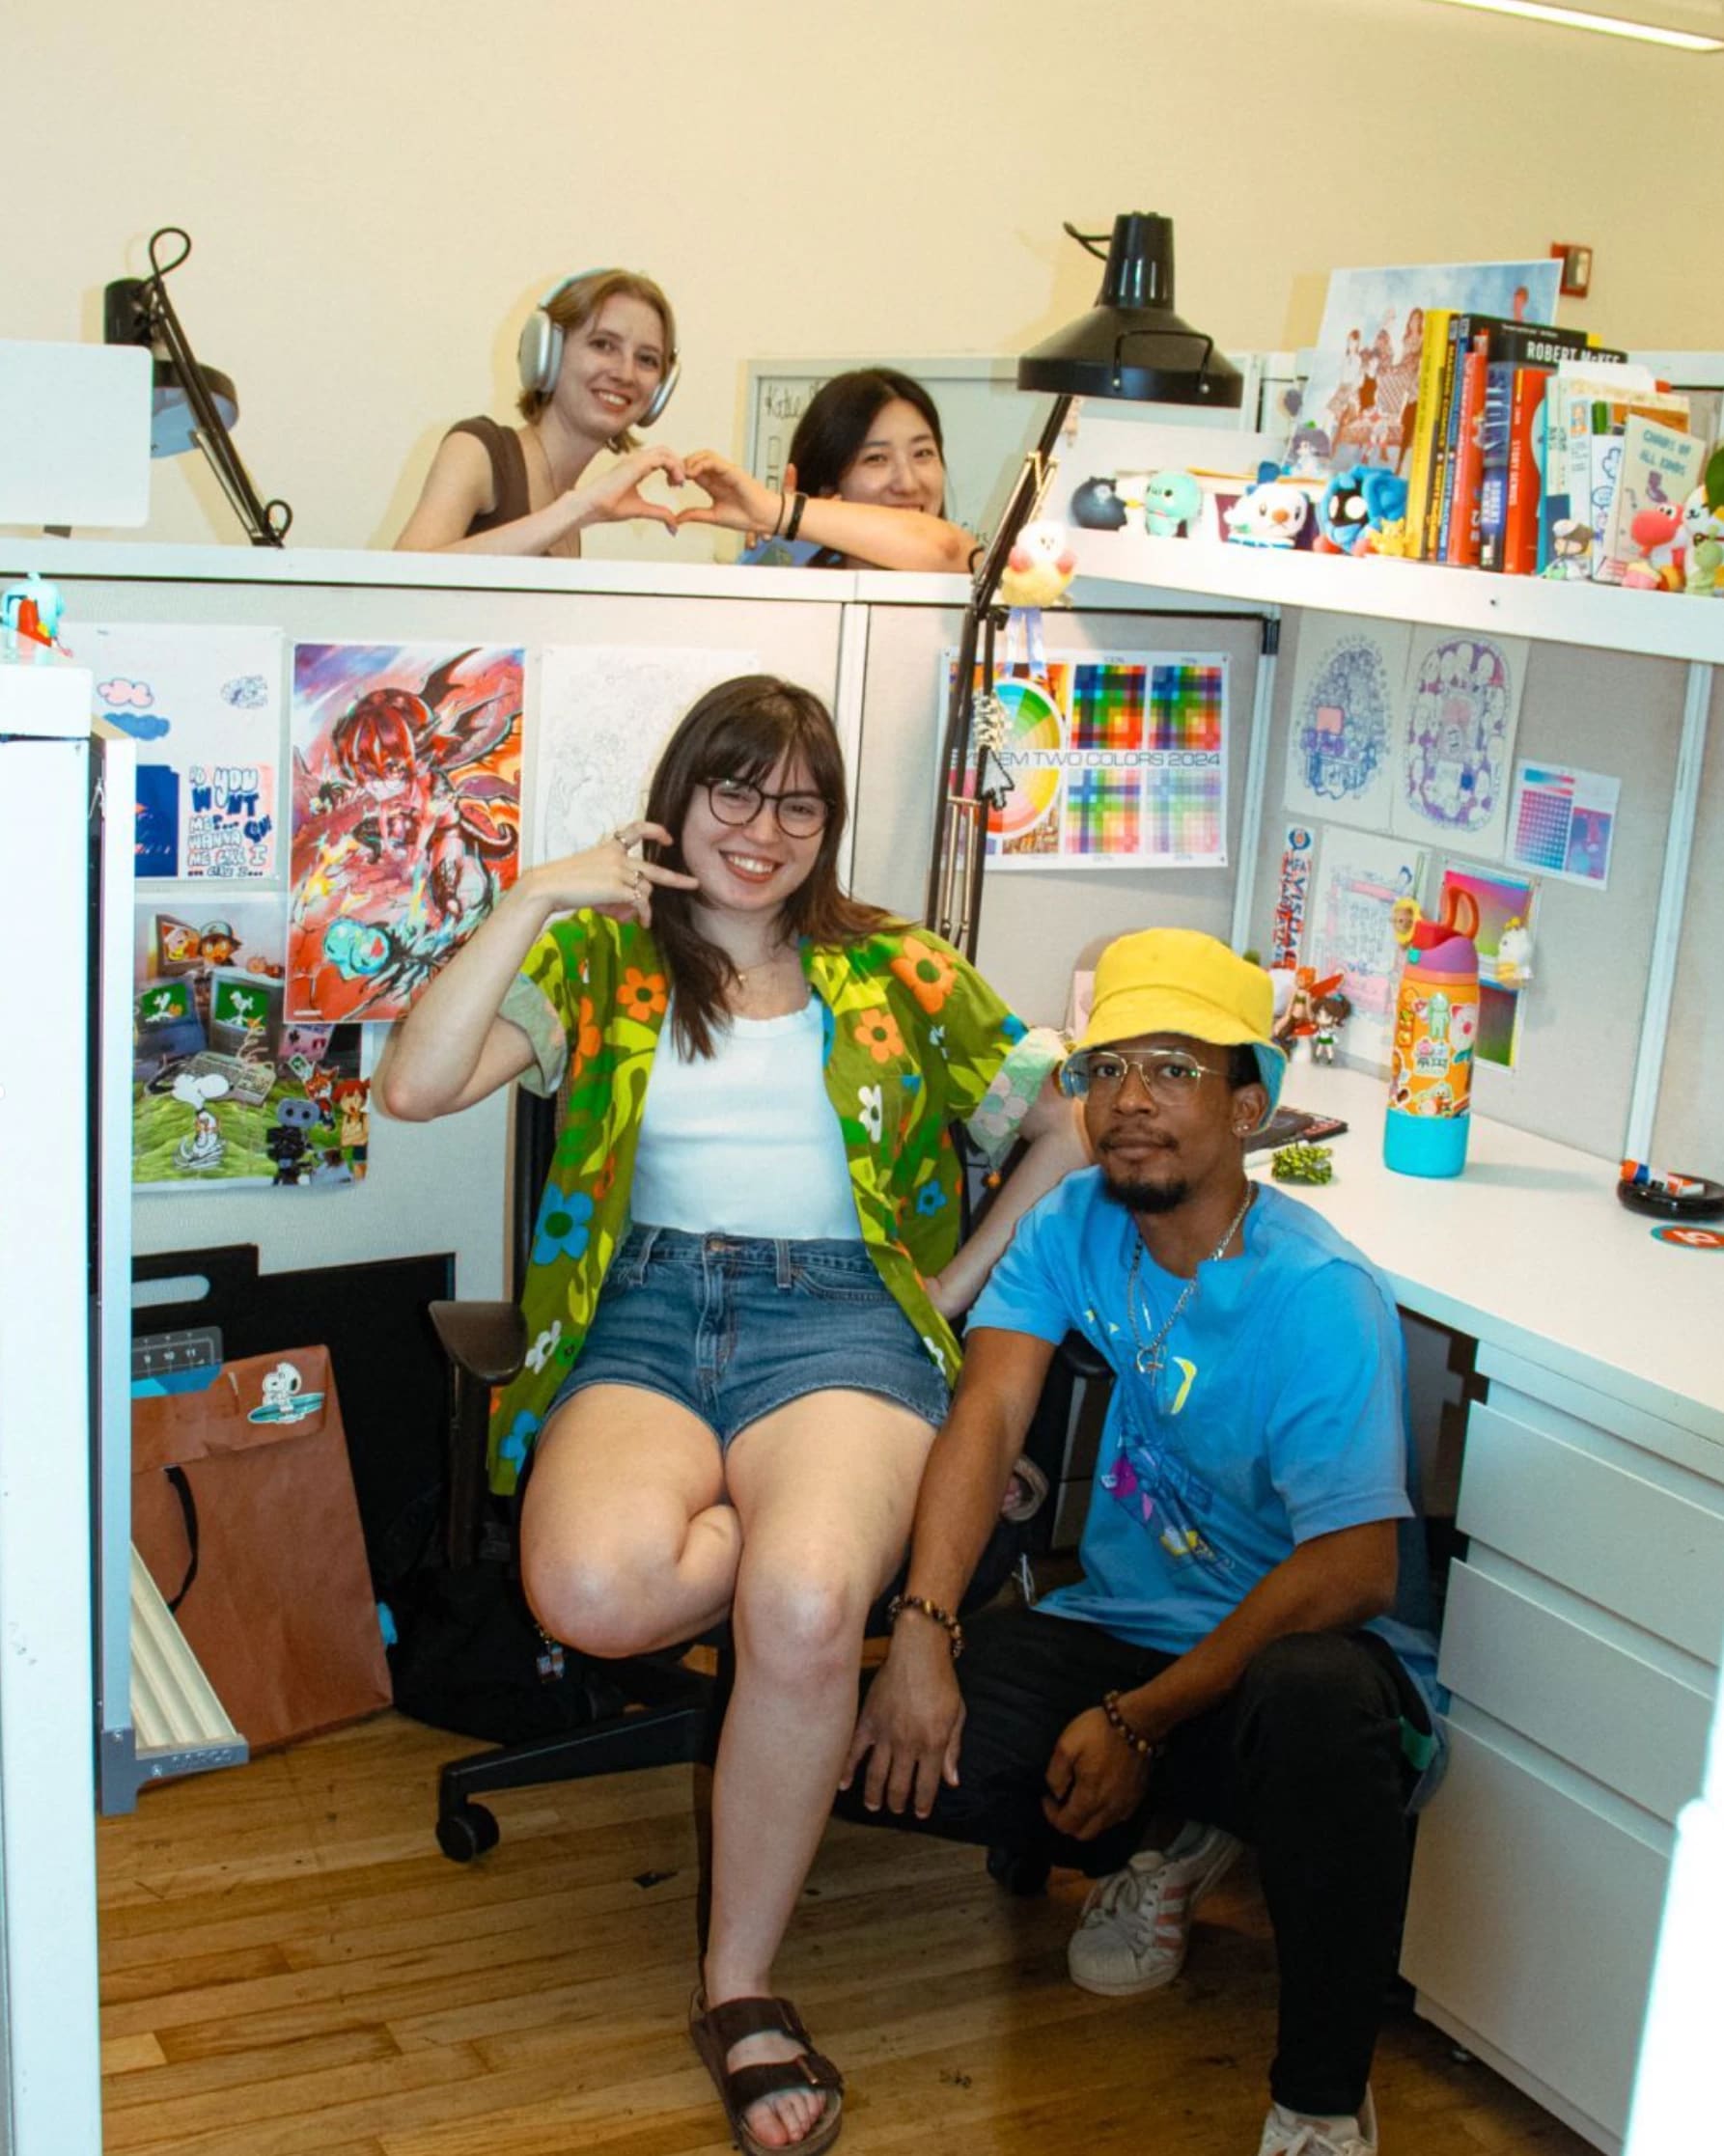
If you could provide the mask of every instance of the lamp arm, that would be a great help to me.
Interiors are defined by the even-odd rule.
[[[951,901],[962,821],[974,822],[962,868],[963,897],[958,938],[966,956],[972,957],[979,929],[980,889],[985,858],[985,804],[960,798],[964,777],[972,762],[975,659],[984,622],[990,615],[1009,556],[1023,527],[1033,517],[1050,477],[1052,456],[1074,401],[1071,394],[1056,395],[1037,446],[1027,454],[973,581],[963,620],[957,666],[950,691],[940,764],[939,791],[926,896],[925,920],[938,934],[952,936]]]
[[[292,523],[292,511],[284,501],[262,502],[206,381],[166,290],[165,276],[181,263],[190,250],[190,240],[174,227],[153,235],[150,244],[153,276],[143,282],[140,298],[154,336],[159,339],[196,421],[196,439],[253,545],[280,547]],[[156,241],[171,235],[185,239],[185,248],[173,263],[158,265],[155,256]]]

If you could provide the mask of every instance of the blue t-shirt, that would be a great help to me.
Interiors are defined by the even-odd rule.
[[[1425,1558],[1408,1493],[1415,1467],[1405,1399],[1404,1341],[1391,1289],[1362,1255],[1307,1205],[1262,1184],[1244,1220],[1242,1255],[1199,1265],[1198,1287],[1162,1344],[1163,1369],[1152,1378],[1135,1369],[1136,1342],[1152,1343],[1185,1284],[1157,1265],[1146,1246],[1139,1264],[1135,1341],[1126,1300],[1137,1226],[1094,1169],[1068,1177],[1026,1214],[970,1315],[967,1328],[1015,1331],[1055,1342],[1079,1331],[1116,1371],[1080,1550],[1084,1577],[1038,1604],[1043,1612],[1092,1622],[1130,1643],[1179,1655],[1206,1637],[1296,1545],[1319,1535],[1388,1518],[1404,1522],[1395,1612],[1369,1624],[1395,1651],[1435,1716],[1437,1694]]]

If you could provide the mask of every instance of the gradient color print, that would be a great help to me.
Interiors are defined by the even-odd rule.
[[[1100,767],[1071,773],[1066,785],[1063,853],[1081,857],[1135,855],[1142,849],[1142,783],[1139,771]]]
[[[1105,663],[1083,663],[1050,669],[1050,676],[1071,676],[1069,696],[1060,681],[1049,682],[1071,714],[1071,745],[1075,749],[1134,750],[1143,745],[1145,733],[1145,670],[1139,666],[1123,666]]]
[[[1223,745],[1225,707],[1225,670],[1216,663],[1156,664],[1151,669],[1149,720],[1145,745],[1152,750],[1218,753]]]
[[[1152,770],[1145,776],[1144,850],[1149,857],[1176,862],[1194,859],[1223,859],[1224,775],[1219,767],[1189,769]]]

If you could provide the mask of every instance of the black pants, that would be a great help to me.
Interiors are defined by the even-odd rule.
[[[1386,1990],[1395,1971],[1410,1848],[1405,1805],[1413,1778],[1402,1755],[1402,1717],[1427,1728],[1423,1702],[1390,1648],[1371,1633],[1289,1636],[1264,1650],[1221,1705],[1179,1728],[1156,1758],[1144,1812],[1172,1810],[1226,1829],[1255,1847],[1275,1938],[1280,1979],[1279,2042],[1269,2080],[1274,2099],[1300,2113],[1351,2114],[1362,2104]],[[1133,1690],[1167,1666],[1171,1656],[1126,1645],[1096,1626],[1015,1608],[988,1611],[966,1625],[967,1647],[959,1667],[966,1709],[958,1788],[941,1787],[931,1818],[865,1811],[854,1789],[839,1801],[844,1815],[1030,1853],[1097,1875],[1120,1868],[1141,1844],[1141,1816],[1084,1843],[1054,1833],[1042,1811],[1046,1763],[1064,1728],[1111,1689]]]

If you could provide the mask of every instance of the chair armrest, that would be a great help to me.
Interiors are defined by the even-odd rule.
[[[514,1378],[525,1364],[528,1343],[525,1320],[514,1303],[440,1300],[429,1304],[430,1316],[440,1342],[457,1368],[487,1385],[500,1385]]]

